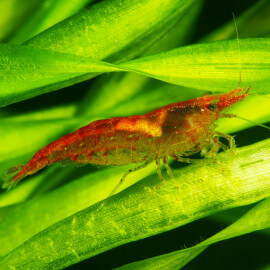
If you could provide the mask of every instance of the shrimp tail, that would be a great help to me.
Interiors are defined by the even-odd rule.
[[[40,152],[36,152],[38,153],[25,165],[18,165],[11,168],[6,171],[5,175],[16,174],[1,186],[4,188],[6,188],[9,190],[13,187],[21,180],[28,175],[34,174],[35,173],[44,167],[48,165],[49,165],[49,163],[47,159],[40,155]]]
[[[15,179],[15,176],[18,175],[19,172],[23,170],[22,169],[27,165],[23,164],[25,165],[17,165],[12,167],[5,171],[4,175],[10,177],[10,175],[15,175],[7,181],[3,183],[2,188],[5,188],[9,190],[17,184],[17,183],[20,179],[19,180]]]

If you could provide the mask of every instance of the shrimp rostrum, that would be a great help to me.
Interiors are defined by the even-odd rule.
[[[139,115],[127,117],[119,117],[96,121],[56,140],[39,150],[25,166],[18,165],[19,171],[14,177],[9,180],[9,185],[12,186],[25,177],[35,173],[46,166],[58,162],[70,161],[80,164],[113,165],[117,166],[131,164],[136,164],[136,166],[125,173],[118,185],[111,194],[115,192],[130,172],[143,168],[153,161],[157,163],[157,171],[160,178],[163,179],[161,172],[160,161],[164,162],[168,172],[170,175],[170,168],[167,161],[169,157],[182,162],[192,163],[194,160],[187,157],[199,152],[206,157],[213,157],[221,148],[225,150],[229,148],[219,141],[219,137],[223,137],[229,141],[229,147],[234,149],[235,145],[233,137],[216,131],[216,121],[220,118],[225,117],[229,118],[237,116],[225,113],[227,108],[248,96],[249,88],[237,88],[226,94],[211,95],[207,95],[187,101],[175,103],[156,109],[144,115]]]

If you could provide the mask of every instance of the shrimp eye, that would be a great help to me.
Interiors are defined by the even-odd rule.
[[[211,111],[215,111],[218,107],[216,103],[212,103],[208,105],[208,109]]]

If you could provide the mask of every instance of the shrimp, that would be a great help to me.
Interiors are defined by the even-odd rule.
[[[38,151],[25,166],[18,165],[19,171],[15,176],[8,181],[9,186],[13,186],[28,175],[32,175],[46,166],[59,162],[65,163],[67,161],[75,162],[77,164],[92,164],[104,166],[107,165],[118,166],[132,164],[136,164],[136,167],[127,171],[123,176],[119,183],[113,190],[111,194],[114,194],[127,176],[132,172],[143,168],[155,160],[157,167],[157,172],[160,178],[164,181],[161,171],[161,161],[163,161],[169,175],[173,175],[167,161],[169,157],[182,162],[193,163],[195,159],[190,159],[188,156],[199,152],[206,157],[212,157],[221,149],[225,150],[235,148],[235,142],[232,136],[215,131],[217,125],[216,122],[219,118],[231,118],[236,116],[225,112],[227,108],[249,96],[249,88],[241,88],[239,87],[227,93],[214,95],[205,95],[201,97],[186,101],[171,104],[151,111],[144,115],[140,115],[125,117],[117,117],[104,120],[95,121],[49,144]],[[223,137],[229,141],[229,147],[219,141],[219,137]]]

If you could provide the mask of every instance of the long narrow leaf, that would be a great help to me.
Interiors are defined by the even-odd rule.
[[[195,257],[197,256],[212,244],[249,233],[259,230],[262,230],[270,227],[270,218],[269,214],[270,204],[270,198],[260,203],[251,210],[237,221],[220,232],[199,244],[194,247],[181,250],[159,256],[142,261],[129,264],[125,265],[116,269],[120,270],[131,269],[138,269],[142,270],[145,269],[150,269],[154,270],[159,269],[165,269],[169,270],[180,269],[184,266]]]
[[[0,84],[0,106],[4,106],[14,102],[30,98],[53,90],[55,84],[63,86],[64,87],[68,80],[76,81],[76,77],[90,73],[112,71],[117,70],[104,62],[96,61],[92,59],[69,54],[65,54],[49,51],[36,49],[32,49],[26,46],[22,46],[6,44],[0,44],[0,67],[1,71]]]
[[[234,157],[228,153],[218,155],[218,165],[209,162],[190,166],[175,172],[177,179],[168,181],[162,185],[156,191],[155,186],[161,182],[155,175],[108,199],[104,207],[98,210],[98,205],[94,205],[79,212],[77,206],[73,209],[73,203],[67,205],[67,194],[61,193],[61,189],[56,190],[54,200],[51,196],[49,201],[59,200],[59,204],[55,201],[51,204],[46,202],[46,196],[39,201],[49,210],[52,204],[55,217],[47,215],[45,209],[41,211],[41,205],[36,201],[37,210],[28,212],[32,218],[28,222],[23,219],[22,212],[18,211],[18,216],[13,215],[18,221],[10,219],[0,227],[0,241],[4,247],[9,247],[6,251],[11,251],[1,262],[0,269],[23,266],[27,268],[52,268],[59,269],[103,252],[114,247],[172,229],[202,217],[230,208],[255,202],[270,196],[270,185],[269,181],[270,171],[269,165],[270,155],[270,139],[256,144],[239,149]],[[104,190],[104,185],[97,183],[96,188],[91,191],[95,194],[106,197]],[[19,244],[18,240],[23,242],[31,237],[34,236],[16,249]],[[62,218],[55,207],[62,209]],[[87,192],[84,196],[88,199],[92,194]],[[117,179],[112,179],[113,185],[117,182]],[[69,195],[75,196],[73,189]],[[77,214],[64,219],[73,213]],[[17,228],[16,231],[12,230],[12,226]],[[108,181],[106,188],[110,186]],[[53,225],[57,220],[61,221]],[[22,241],[22,237],[27,238]],[[104,179],[100,179],[102,183]]]
[[[0,85],[0,106],[2,106],[44,93],[54,90],[58,87],[63,87],[69,84],[79,82],[82,76],[87,79],[91,73],[117,71],[132,71],[165,81],[185,86],[193,87],[198,89],[214,91],[227,91],[236,88],[239,82],[240,70],[242,75],[242,82],[246,84],[251,78],[252,91],[256,93],[269,93],[270,85],[270,53],[269,51],[270,39],[247,39],[240,42],[242,50],[240,55],[238,52],[237,41],[228,41],[194,45],[181,48],[155,55],[142,58],[119,65],[115,65],[83,57],[78,56],[47,51],[20,46],[2,45],[0,48],[0,56],[2,69]]]
[[[137,72],[161,80],[172,83],[203,90],[216,91],[226,91],[236,88],[240,82],[240,71],[241,73],[241,80],[242,86],[252,86],[252,91],[259,93],[269,93],[270,81],[270,39],[247,39],[239,41],[239,48],[236,40],[232,41],[225,41],[202,44],[198,44],[191,46],[180,48],[152,56],[147,57],[134,60],[127,63],[121,64],[121,66],[132,69]]]
[[[195,1],[193,0],[168,0],[165,2],[161,0],[152,0],[154,1],[142,0],[138,1],[130,0],[123,1],[119,0],[112,1],[108,0],[98,2],[88,10],[85,10],[62,22],[34,37],[25,43],[29,47],[44,49],[90,57],[97,59],[103,59],[108,58],[117,60],[126,58],[128,54],[137,55],[164,34],[184,15],[187,10]]]
[[[94,0],[78,0],[74,1],[74,0],[69,1],[61,0],[46,0],[48,1],[43,1],[35,12],[26,23],[21,26],[14,37],[12,39],[12,43],[17,43],[19,44],[23,42],[54,25],[55,24],[65,19],[74,14],[81,9],[88,3],[94,2]]]

